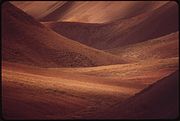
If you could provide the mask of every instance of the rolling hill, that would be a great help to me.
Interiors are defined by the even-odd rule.
[[[114,55],[95,49],[89,47],[81,44],[72,40],[70,40],[58,34],[47,28],[43,25],[19,9],[7,2],[5,2],[2,7],[3,7],[2,14],[2,29],[3,37],[2,48],[3,60],[7,61],[27,64],[39,66],[44,67],[67,67],[90,66],[105,65],[119,63],[124,63],[125,61]]]
[[[2,82],[2,117],[7,120],[53,120],[76,119],[154,119],[172,119],[177,118],[178,114],[179,98],[178,94],[179,86],[179,72],[179,33],[178,28],[179,24],[178,7],[177,3],[173,1],[106,1],[69,1],[10,1],[2,4]]]
[[[139,93],[132,97],[127,100],[119,105],[118,104],[114,105],[114,106],[109,114],[103,115],[103,118],[107,116],[109,118],[113,118],[132,119],[176,119],[178,116],[179,109],[178,108],[179,97],[178,96],[178,89],[179,91],[178,82],[179,72],[177,71],[175,72],[169,76],[162,79],[153,84],[147,88],[143,90]]]
[[[12,1],[9,3],[11,3],[25,12],[37,19],[40,19],[50,14],[57,9],[63,6],[66,2],[67,1],[45,1],[47,2],[41,1]]]
[[[43,68],[21,64],[3,61],[2,66],[2,77],[3,83],[2,89],[3,117],[6,119],[70,119],[79,118],[84,119],[88,115],[95,113],[96,115],[103,114],[96,111],[106,111],[107,108],[116,109],[116,104],[120,104],[124,101],[156,81],[165,77],[174,72],[177,68],[178,62],[178,58],[173,58],[171,59],[162,59],[155,61],[146,61],[137,63],[125,64],[113,65],[94,67],[72,68]],[[94,116],[90,115],[92,119]]]
[[[179,53],[178,47],[179,43],[179,32],[175,32],[161,37],[150,40],[144,41],[146,42],[142,42],[135,44],[127,45],[127,46],[116,48],[109,50],[106,51],[111,53],[119,55],[120,57],[125,59],[130,62],[138,61],[142,60],[151,59],[165,58],[178,57]]]
[[[52,21],[48,22],[44,22],[42,23],[56,32],[68,38],[75,40],[91,47],[93,47],[99,49],[110,49],[136,43],[141,42],[159,37],[178,31],[178,6],[176,2],[170,1],[164,5],[152,11],[146,12],[130,18],[128,19],[122,19],[107,23],[101,23],[103,24],[95,23],[90,23],[68,22],[56,22]]]
[[[29,1],[22,2],[12,1],[13,4],[20,8],[27,13],[37,19],[41,21],[64,21],[75,22],[96,23],[101,23],[113,21],[119,19],[132,17],[137,15],[141,13],[151,11],[167,3],[167,1],[155,1],[157,2],[151,1],[146,2],[142,1],[134,1],[130,2],[124,1],[105,1],[107,2],[101,1],[94,1],[96,2],[90,1],[83,2],[81,1],[67,1],[69,2],[64,1],[58,2],[60,1],[49,2],[45,1],[45,2],[41,1],[27,2]],[[43,3],[43,6],[39,6],[42,5]]]

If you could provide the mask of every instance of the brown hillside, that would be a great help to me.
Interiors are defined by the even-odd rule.
[[[93,116],[91,117],[98,118],[104,118],[109,119],[107,118],[114,119],[176,119],[178,116],[179,108],[178,110],[179,105],[178,104],[179,100],[178,95],[178,89],[179,91],[178,83],[179,75],[177,70],[176,72],[175,72],[169,76],[162,79],[153,84],[139,93],[132,97],[131,97],[122,103],[118,104],[118,103],[110,108],[103,111],[104,115],[101,111],[101,116]]]
[[[88,23],[66,22],[45,22],[44,25],[45,25],[52,29],[56,32],[64,36],[82,43],[95,48],[102,49],[109,49],[117,47],[121,47],[127,45],[144,41],[166,35],[167,34],[178,31],[178,7],[177,3],[172,1],[167,3],[159,8],[149,12],[148,13],[144,13],[128,19],[118,20],[105,24],[92,24]]]
[[[30,15],[41,21],[64,21],[75,22],[96,23],[101,23],[113,21],[119,19],[132,17],[144,12],[148,12],[158,8],[166,3],[168,2],[166,1],[130,1],[132,2],[124,1],[105,1],[107,2],[101,1],[72,1],[67,1],[69,2],[63,1],[59,2],[55,1],[33,1],[29,2],[25,1],[13,1],[12,3],[23,10]]]
[[[103,65],[107,65],[115,63],[123,63],[124,61],[115,56],[105,52],[97,50],[68,39],[54,32],[47,28],[19,9],[7,2],[2,5],[2,18],[3,47],[2,45],[3,60],[27,64],[40,66],[45,67],[57,67],[62,66],[69,67],[88,66]]]
[[[137,61],[141,60],[150,59],[165,58],[178,57],[179,53],[179,46],[178,48],[179,42],[179,32],[175,32],[164,36],[143,42],[122,47],[112,49],[107,51],[118,55],[122,58],[126,59],[128,61]]]

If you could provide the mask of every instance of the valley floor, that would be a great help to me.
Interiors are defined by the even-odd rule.
[[[150,60],[142,61],[135,63],[104,66],[93,67],[77,68],[42,68],[7,62],[4,61],[2,64],[2,83],[3,91],[2,89],[3,109],[3,115],[5,119],[59,119],[80,118],[84,118],[101,110],[108,108],[117,103],[120,103],[139,92],[153,83],[160,79],[169,75],[175,71],[178,67],[178,57],[174,57],[174,58]]]

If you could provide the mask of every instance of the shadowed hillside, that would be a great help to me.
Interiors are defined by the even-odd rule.
[[[168,34],[168,35],[157,38],[151,40],[147,40],[147,41],[122,47],[116,48],[109,50],[106,51],[111,53],[119,55],[120,57],[125,59],[130,62],[143,60],[148,59],[168,58],[174,57],[178,57],[179,53],[178,47],[179,43],[179,32],[175,32],[175,33]]]
[[[60,8],[65,4],[68,2],[64,1],[44,1],[46,2],[42,1],[12,1],[9,3],[11,3],[25,12],[33,17],[37,19],[40,19],[47,16],[53,12],[54,11],[55,11]]]
[[[113,1],[115,2],[109,1],[105,1],[107,2],[101,1],[95,1],[97,2],[89,1],[84,2],[78,1],[74,1],[73,3],[67,2],[67,4],[71,4],[66,7],[66,10],[58,9],[40,20],[43,21],[64,21],[75,22],[94,23],[99,23],[110,22],[119,19],[125,18],[129,18],[137,15],[143,12],[151,11],[161,6],[167,2],[155,2],[151,1],[147,2],[141,1],[134,1],[130,2],[124,1]],[[63,13],[63,15],[62,15],[58,13]]]
[[[168,119],[175,119],[179,114],[179,72],[179,34],[178,27],[179,25],[178,4],[173,1],[91,1],[11,1],[2,4],[2,82],[2,117],[7,120],[53,120],[76,119]]]
[[[178,58],[177,58],[167,60],[165,59],[155,61],[147,62],[147,61],[136,63],[128,64],[124,64],[94,67],[72,68],[42,68],[20,64],[8,62],[2,62],[3,92],[3,114],[4,118],[9,119],[70,119],[79,118],[84,119],[87,115],[96,114],[87,118],[96,118],[97,115],[104,114],[104,112],[97,112],[98,110],[103,111],[113,111],[117,109],[117,105],[121,104],[126,99],[132,96],[156,81],[174,72],[177,68]],[[110,115],[109,115],[103,116],[103,119]],[[152,93],[157,94],[157,91]]]
[[[107,110],[111,113],[106,113],[106,115],[103,115],[103,118],[107,117],[108,118],[112,118],[131,119],[174,119],[178,117],[178,108],[179,106],[178,101],[179,103],[178,92],[179,89],[178,84],[178,79],[179,75],[177,74],[179,73],[177,70],[176,72],[167,77],[164,78],[158,81],[134,96],[130,98],[123,103],[119,105],[119,104],[112,106],[112,108]]]
[[[68,21],[75,22],[96,23],[101,23],[113,21],[118,19],[129,18],[137,15],[144,12],[148,12],[158,8],[166,3],[168,2],[166,1],[130,1],[132,2],[124,1],[105,1],[107,2],[101,1],[72,1],[65,2],[67,1],[55,2],[57,1],[50,2],[36,1],[28,3],[27,1],[25,2],[21,2],[13,1],[12,3],[23,10],[30,15],[31,15],[35,18],[41,21]],[[25,5],[22,4],[24,3]]]
[[[100,49],[109,49],[117,47],[125,46],[126,45],[140,42],[155,38],[178,31],[178,6],[176,2],[169,2],[159,8],[149,12],[138,15],[129,19],[117,20],[116,21],[104,24],[94,24],[86,23],[64,22],[46,22],[43,24],[52,29],[56,32],[62,35],[71,39],[75,40],[92,47]]]
[[[115,56],[105,52],[91,48],[74,41],[68,39],[62,36],[57,34],[38,22],[28,15],[7,2],[3,4],[2,18],[3,36],[3,60],[14,62],[27,64],[45,67],[58,67],[63,66],[67,67],[89,66],[106,65],[116,63],[123,63],[125,62]]]

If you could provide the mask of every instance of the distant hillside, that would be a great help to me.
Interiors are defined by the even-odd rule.
[[[13,4],[20,8],[27,13],[37,19],[41,21],[47,22],[48,21],[64,21],[75,22],[96,23],[101,23],[113,21],[119,19],[127,18],[132,17],[144,12],[148,12],[158,8],[168,2],[169,1],[130,1],[132,2],[124,1],[73,1],[30,1],[32,2],[26,1],[12,1]]]
[[[122,19],[114,21],[109,23],[103,24],[98,24],[96,23],[92,24],[88,23],[68,22],[53,22],[55,21],[47,22],[42,23],[56,32],[66,37],[77,41],[92,47],[99,49],[110,49],[136,43],[141,42],[159,37],[178,31],[178,6],[176,2],[171,1],[160,7],[152,11],[137,15],[137,16],[127,19]]]
[[[125,59],[128,61],[137,61],[141,60],[150,59],[165,58],[178,57],[179,53],[178,44],[179,46],[179,32],[175,32],[164,36],[143,42],[122,47],[116,48],[109,50],[106,51],[111,53],[119,55],[120,57]]]

